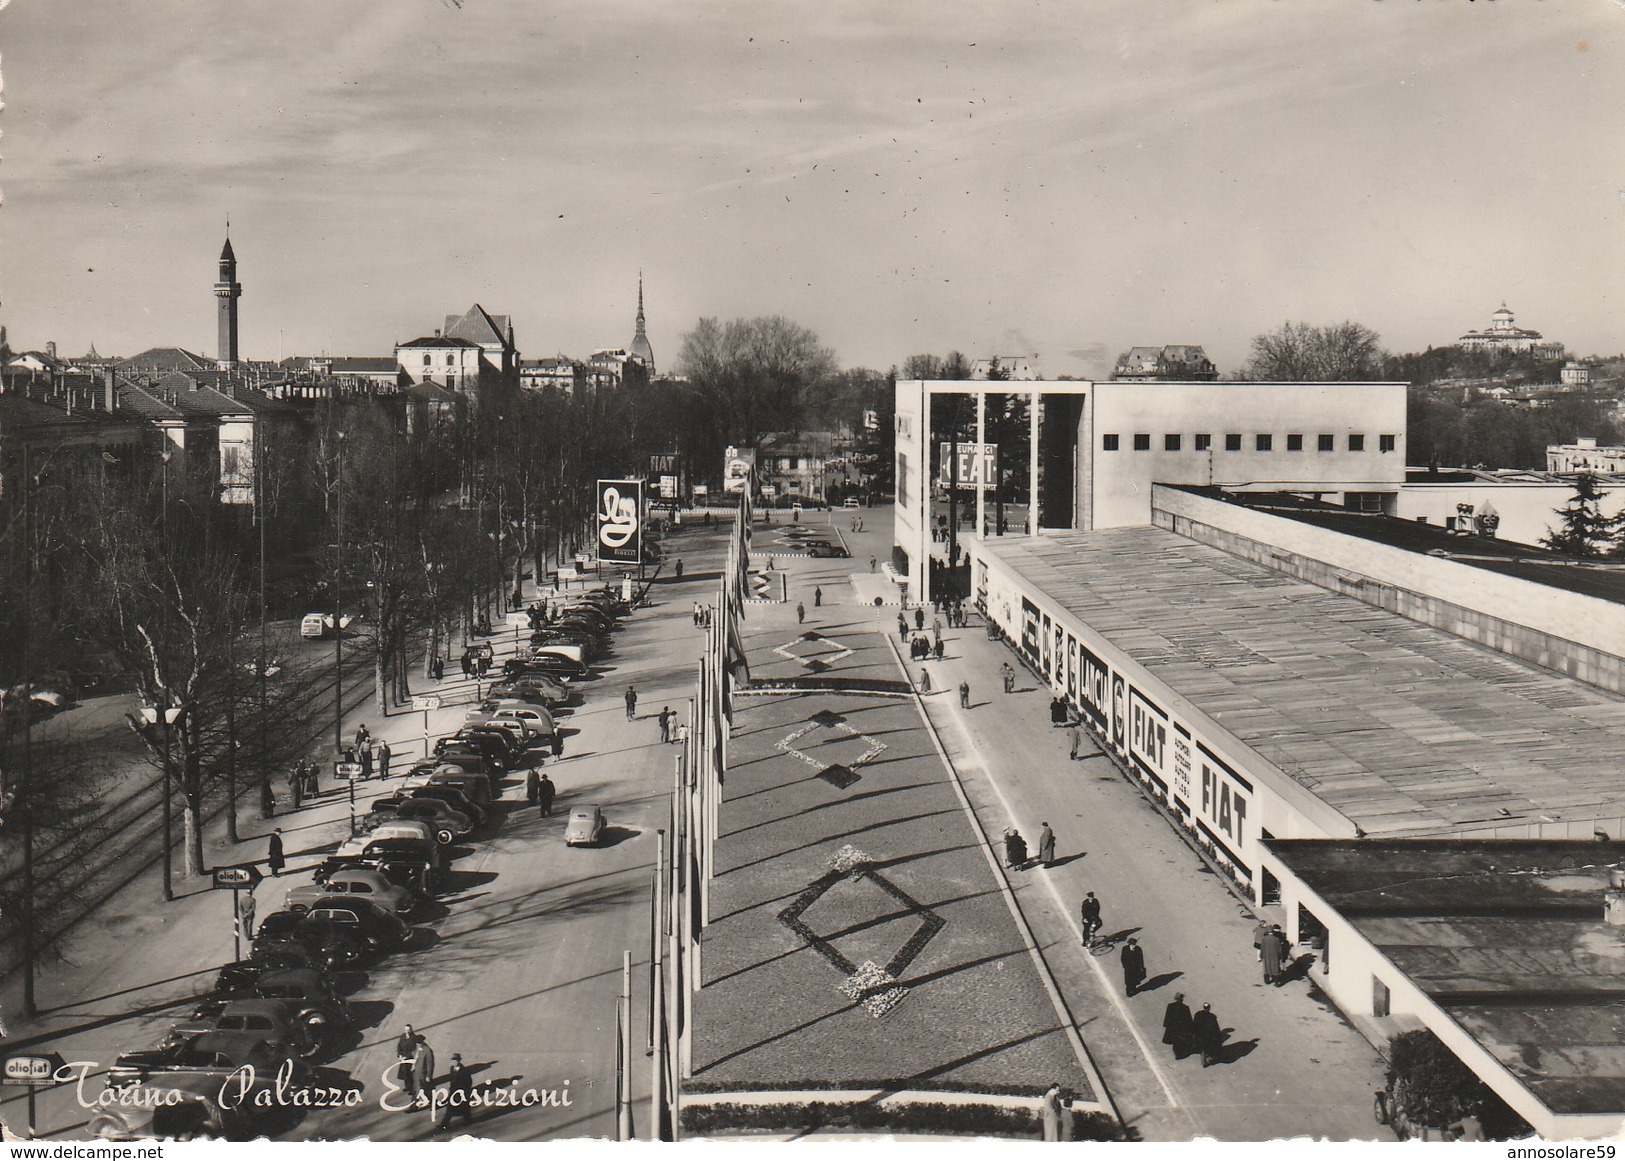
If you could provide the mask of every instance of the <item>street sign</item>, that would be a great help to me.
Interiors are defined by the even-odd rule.
[[[3,1084],[12,1086],[45,1087],[54,1084],[57,1071],[66,1065],[65,1059],[57,1052],[39,1055],[20,1055],[7,1057],[4,1064]]]
[[[560,581],[572,581],[578,579],[579,575],[579,570],[574,567],[564,567],[562,566],[557,569],[557,576]]]
[[[513,611],[506,614],[506,623],[508,628],[518,630],[528,628],[530,623],[529,612],[522,611]]]
[[[360,778],[363,772],[362,764],[358,762],[336,762],[334,766],[335,775],[337,778],[354,780]]]
[[[254,865],[216,867],[212,874],[212,888],[217,889],[230,889],[234,890],[251,889],[264,877]]]
[[[429,712],[440,709],[443,702],[438,695],[414,695],[412,699],[412,708],[417,711]]]

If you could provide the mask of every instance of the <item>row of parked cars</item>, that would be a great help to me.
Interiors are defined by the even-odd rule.
[[[559,750],[557,711],[580,700],[574,684],[606,650],[617,620],[631,611],[612,589],[576,596],[534,637],[529,655],[507,662],[500,681],[456,732],[436,740],[434,755],[412,765],[394,792],[374,800],[354,835],[317,866],[311,882],[291,886],[280,909],[262,917],[247,957],[217,970],[210,993],[154,1047],[121,1054],[108,1072],[106,1095],[91,1119],[92,1133],[106,1139],[221,1136],[239,1139],[267,1131],[265,1103],[256,1094],[317,1089],[313,1064],[347,1052],[359,1038],[360,1022],[341,985],[349,974],[421,942],[422,929],[413,926],[448,884],[449,847],[494,828],[506,774]]]
[[[784,538],[790,541],[798,548],[805,549],[810,557],[819,558],[843,558],[850,557],[850,551],[842,544],[812,530],[797,528],[784,532]]]

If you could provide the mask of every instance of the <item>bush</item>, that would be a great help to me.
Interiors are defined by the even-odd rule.
[[[1421,1029],[1397,1034],[1390,1039],[1387,1079],[1391,1108],[1402,1110],[1410,1124],[1442,1131],[1468,1114],[1476,1115],[1489,1139],[1505,1139],[1530,1135],[1532,1128],[1448,1049],[1431,1030]]]
[[[856,1103],[815,1101],[803,1104],[704,1104],[684,1106],[681,1114],[684,1133],[699,1136],[736,1131],[795,1133],[834,1131],[979,1136],[1036,1139],[1042,1136],[1041,1118],[1034,1108],[931,1102]],[[1074,1112],[1074,1140],[1128,1140],[1124,1127],[1110,1117],[1097,1111]]]

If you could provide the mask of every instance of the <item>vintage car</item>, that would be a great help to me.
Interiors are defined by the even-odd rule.
[[[276,1080],[256,1077],[247,1105],[233,1099],[222,1102],[222,1079],[211,1072],[177,1072],[156,1074],[140,1083],[108,1084],[116,1092],[103,1095],[88,1120],[88,1130],[94,1138],[111,1141],[227,1139],[248,1140],[258,1135],[257,1124],[262,1117],[251,1101],[253,1091],[270,1091]]]
[[[387,907],[404,918],[415,910],[419,899],[412,891],[389,880],[380,871],[365,869],[353,868],[335,871],[320,882],[292,887],[287,894],[284,908],[295,913],[309,910],[317,901],[329,895],[340,894],[364,896]]]
[[[391,882],[425,896],[433,895],[441,884],[443,865],[441,850],[435,842],[412,839],[390,839],[372,840],[360,839],[327,860],[318,866],[315,875],[317,883],[342,870],[359,869],[376,870]]]
[[[323,900],[308,912],[307,922],[321,921],[349,931],[372,951],[382,952],[395,950],[410,942],[413,928],[386,907],[361,896],[336,895]]]
[[[217,991],[194,1011],[194,1017],[206,1017],[222,1012],[228,1004],[241,1000],[259,999],[284,1003],[292,1010],[297,1020],[306,1027],[313,1057],[326,1046],[329,1037],[354,1027],[355,1019],[348,1005],[335,992],[325,974],[315,969],[301,968],[291,970],[263,973],[245,985]]]
[[[149,1049],[119,1054],[108,1072],[107,1084],[110,1089],[145,1082],[150,1078],[182,1073],[211,1077],[217,1089],[225,1079],[245,1066],[252,1065],[257,1077],[273,1077],[280,1068],[288,1067],[290,1072],[301,1080],[309,1075],[304,1066],[287,1047],[274,1045],[257,1033],[245,1031],[215,1031],[198,1033]]]
[[[487,825],[491,817],[488,805],[483,805],[475,801],[458,786],[427,780],[417,785],[408,784],[402,787],[403,794],[413,799],[434,799],[445,803],[453,809],[468,817],[477,831]]]
[[[564,839],[567,846],[594,846],[601,840],[606,824],[602,809],[593,805],[577,806],[572,810],[565,829]]]
[[[296,944],[307,950],[321,966],[329,970],[347,970],[361,965],[366,958],[367,948],[353,933],[335,928],[331,923],[311,921],[310,913],[297,914],[287,911],[278,911],[264,917],[254,935],[253,952],[255,957],[270,953],[278,944]]]
[[[492,737],[487,738],[469,737],[460,732],[455,735],[439,738],[435,745],[435,756],[445,761],[460,761],[461,756],[478,756],[482,761],[482,768],[488,775],[498,776],[508,768],[510,754],[505,744]]]
[[[405,820],[423,822],[429,827],[437,843],[448,846],[473,832],[474,826],[472,819],[454,809],[447,803],[433,799],[417,799],[398,795],[374,800],[368,815],[359,820],[363,831],[373,832],[390,823]]]
[[[301,1019],[297,1010],[285,1001],[256,996],[232,998],[221,1004],[204,1003],[195,1010],[191,1018],[177,1023],[166,1037],[164,1045],[187,1042],[201,1034],[215,1032],[253,1033],[277,1050],[308,1060],[320,1050],[321,1038],[317,1031]]]
[[[847,558],[851,555],[849,550],[839,545],[823,544],[810,544],[808,548],[808,556],[815,558]]]
[[[514,700],[541,707],[549,707],[565,704],[573,695],[552,677],[526,676],[500,682],[486,692],[490,701]]]

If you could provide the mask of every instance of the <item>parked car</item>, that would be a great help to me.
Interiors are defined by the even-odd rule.
[[[541,740],[551,740],[557,731],[556,717],[546,708],[521,705],[510,702],[502,702],[489,711],[490,720],[502,721],[509,720],[523,723]]]
[[[334,896],[311,908],[306,921],[324,921],[349,930],[371,950],[381,952],[394,950],[404,946],[411,938],[412,928],[390,910],[379,904],[360,896]]]
[[[856,509],[862,507],[857,497],[847,497],[842,506],[847,509]]]
[[[257,1136],[256,1127],[265,1110],[233,1101],[221,1102],[222,1079],[212,1072],[161,1072],[142,1082],[108,1083],[108,1090],[119,1090],[119,1098],[98,1102],[86,1125],[93,1138],[118,1142],[146,1140],[193,1140],[217,1138],[244,1140]],[[275,1078],[262,1079],[257,1073],[252,1091],[270,1091]]]
[[[571,697],[566,687],[555,680],[536,680],[527,677],[497,684],[487,691],[490,700],[516,700],[544,707],[551,707],[565,703]]]
[[[581,644],[561,643],[534,646],[531,658],[533,662],[549,658],[557,658],[576,667],[576,672],[580,675],[586,675],[589,671],[586,650]]]
[[[312,921],[309,913],[278,911],[264,917],[254,937],[253,950],[256,957],[271,950],[275,945],[287,943],[302,945],[327,971],[346,970],[360,966],[366,958],[366,947],[349,932],[337,929],[330,924]]]
[[[422,785],[402,788],[405,794],[414,799],[434,799],[445,803],[454,810],[468,817],[476,830],[482,829],[491,819],[487,808],[474,801],[458,787],[429,782]]]
[[[273,1078],[279,1068],[287,1066],[301,1081],[308,1076],[303,1065],[290,1051],[276,1046],[254,1032],[240,1031],[200,1032],[184,1039],[153,1048],[120,1054],[107,1073],[108,1088],[118,1088],[147,1081],[151,1077],[178,1074],[198,1075],[210,1078],[217,1089],[236,1071],[252,1064],[257,1077]]]
[[[493,799],[492,782],[482,774],[455,767],[445,767],[431,775],[427,784],[456,789],[472,802],[489,812]]]
[[[470,753],[478,755],[483,761],[485,772],[497,777],[507,769],[510,756],[505,745],[492,738],[467,737],[463,731],[437,740],[435,747],[436,756],[448,760],[455,760],[457,755]]]
[[[332,979],[327,969],[314,954],[300,944],[286,941],[268,945],[250,958],[223,965],[217,972],[212,992],[222,994],[252,990],[260,979],[283,972],[294,971],[313,971],[331,986]]]
[[[474,827],[471,819],[450,807],[447,803],[434,799],[417,799],[398,795],[374,800],[369,813],[359,821],[363,830],[371,832],[383,826],[405,820],[421,822],[427,825],[439,845],[448,846],[473,832]]]
[[[567,846],[594,846],[601,840],[606,824],[602,809],[594,805],[586,805],[573,808],[566,826],[564,838]]]
[[[165,1044],[189,1042],[198,1035],[206,1033],[248,1033],[258,1036],[275,1050],[309,1060],[321,1049],[321,1037],[300,1018],[296,1009],[281,999],[255,998],[236,998],[217,1005],[205,1004],[196,1009],[192,1017],[175,1025],[165,1039]]]
[[[335,992],[325,974],[315,969],[300,968],[291,970],[262,973],[246,984],[218,990],[194,1011],[194,1017],[218,1014],[229,1004],[237,1000],[256,999],[276,1001],[286,1004],[308,1031],[308,1039],[314,1043],[310,1056],[317,1055],[327,1044],[330,1037],[354,1027],[355,1020],[350,1008]]]
[[[285,909],[296,913],[308,910],[324,897],[339,894],[365,896],[377,902],[403,917],[411,914],[417,906],[417,896],[410,890],[392,882],[376,870],[354,868],[337,871],[321,882],[301,885],[290,889],[286,895]]]
[[[375,869],[391,882],[426,896],[432,896],[441,886],[445,865],[440,846],[431,840],[403,838],[379,838],[367,836],[347,843],[334,855],[323,861],[315,872],[318,883],[340,871],[354,869]]]
[[[825,544],[816,544],[809,547],[808,556],[815,558],[849,558],[851,554],[849,550],[842,546]]]

